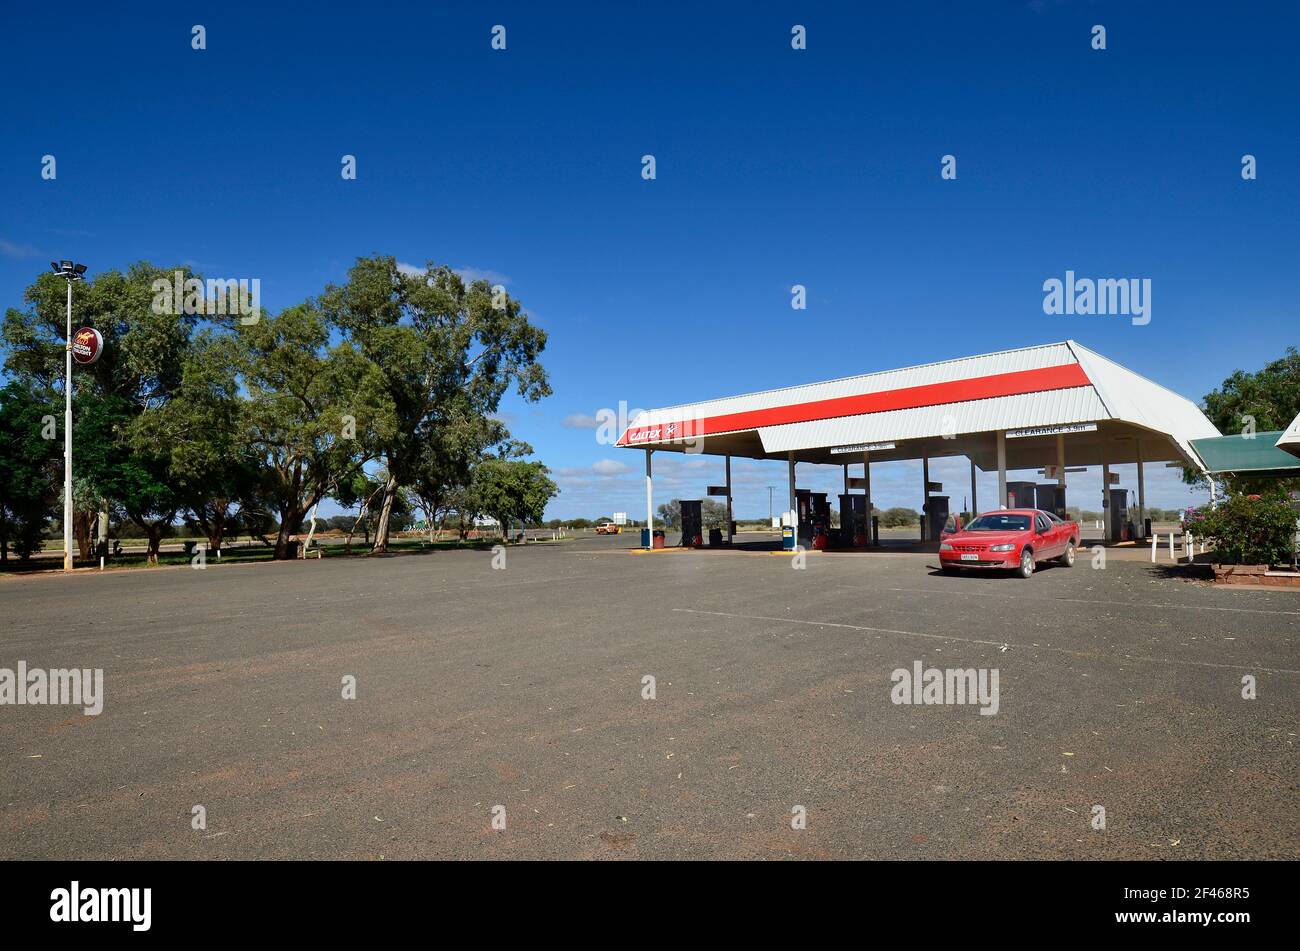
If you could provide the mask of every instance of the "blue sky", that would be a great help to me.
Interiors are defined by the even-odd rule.
[[[1286,4],[1042,2],[863,4],[834,3],[353,5],[177,4],[6,9],[0,41],[7,85],[0,115],[0,306],[13,306],[50,257],[77,257],[96,271],[136,261],[190,262],[208,276],[261,278],[264,307],[286,307],[342,278],[356,255],[386,252],[413,264],[430,259],[500,279],[551,335],[545,357],[555,394],[536,406],[507,401],[502,415],[555,471],[564,490],[549,514],[593,516],[644,508],[640,453],[605,447],[574,421],[603,407],[665,405],[1070,338],[1196,400],[1237,368],[1256,369],[1300,341],[1296,262],[1300,257],[1300,86],[1293,75],[1300,16]],[[1136,327],[1125,317],[1044,315],[1042,282],[1070,269],[1082,276],[1151,278],[1152,322]],[[783,485],[780,463],[737,464],[737,513],[766,515],[768,484]],[[721,478],[721,459],[664,460],[663,494],[693,496]],[[877,505],[920,505],[920,468],[895,463],[872,470]],[[1187,504],[1189,492],[1163,470],[1147,479],[1151,505]],[[1088,473],[1070,501],[1089,506],[1100,494],[1100,475]],[[932,478],[962,485],[967,470],[963,461],[932,466]],[[790,285],[808,287],[807,310],[790,309]],[[838,470],[808,471],[809,482],[833,489]],[[791,50],[791,25],[807,26],[808,49]],[[1242,181],[1241,156],[1257,156],[1258,180]],[[342,155],[357,156],[357,181],[339,177]],[[939,178],[942,155],[957,156],[957,180]],[[492,25],[507,27],[507,50],[490,49]],[[207,27],[207,50],[191,50],[192,25]],[[641,155],[656,156],[657,180],[641,179]],[[1090,48],[1092,25],[1106,26],[1107,50]],[[44,154],[57,157],[57,180],[40,179]]]

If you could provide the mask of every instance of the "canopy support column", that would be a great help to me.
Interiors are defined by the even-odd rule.
[[[796,499],[796,475],[795,470],[796,464],[793,451],[789,451],[788,456],[788,511],[789,515],[788,520],[789,524],[793,525],[797,528]]]
[[[731,477],[731,457],[728,453],[725,458],[726,478],[726,492],[727,544],[731,545],[733,538],[732,482]]]
[[[1112,541],[1112,520],[1110,508],[1110,466],[1105,454],[1105,447],[1103,443],[1102,450],[1102,472],[1103,478],[1102,503],[1104,538],[1106,542]]]
[[[1145,526],[1145,501],[1144,468],[1141,447],[1141,438],[1136,441],[1137,474],[1138,496],[1138,511],[1137,538],[1146,539]]]
[[[647,548],[653,549],[654,536],[653,532],[654,514],[653,505],[651,449],[647,448],[645,452],[645,478],[647,514],[646,519],[647,541]]]
[[[996,434],[996,441],[998,476],[998,505],[1005,510],[1008,502],[1007,493],[1006,444],[1005,430],[999,430]]]
[[[973,459],[970,459],[970,466],[971,504],[970,513],[972,519],[978,515],[977,490],[977,484],[976,465]]]
[[[920,531],[921,540],[927,540],[928,536],[929,523],[928,514],[929,484],[928,453],[922,455],[923,495],[923,501]]]
[[[872,514],[873,510],[870,475],[870,452],[865,450],[863,455],[864,477],[864,488],[866,499],[867,536],[869,545],[875,544],[874,525]]]

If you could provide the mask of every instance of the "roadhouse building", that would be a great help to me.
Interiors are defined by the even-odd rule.
[[[1110,465],[1137,463],[1136,534],[1141,536],[1145,520],[1144,463],[1181,463],[1205,472],[1192,440],[1221,435],[1195,404],[1073,341],[1060,342],[647,411],[632,419],[617,445],[645,451],[647,524],[653,527],[652,453],[657,450],[725,455],[727,505],[731,505],[730,458],[787,460],[789,476],[788,520],[802,531],[813,510],[796,486],[796,463],[842,464],[845,472],[844,512],[871,509],[871,462],[921,459],[926,503],[922,537],[933,538],[947,513],[946,497],[932,497],[927,460],[937,457],[966,456],[971,462],[971,509],[977,512],[975,470],[998,472],[998,506],[1064,509],[1067,467],[1102,466],[1106,539],[1119,540],[1130,522],[1119,517],[1129,490],[1114,488]],[[1044,468],[1048,484],[1007,483],[1007,470]],[[850,478],[849,466],[861,466],[862,478]],[[855,501],[851,488],[863,490]]]

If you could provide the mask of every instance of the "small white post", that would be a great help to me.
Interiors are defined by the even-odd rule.
[[[1153,533],[1151,547],[1151,555],[1150,559],[1153,564],[1156,562],[1157,549],[1158,537],[1158,533]]]
[[[1175,553],[1175,543],[1174,532],[1171,531],[1169,535],[1169,552],[1171,561],[1176,562],[1177,560]]]

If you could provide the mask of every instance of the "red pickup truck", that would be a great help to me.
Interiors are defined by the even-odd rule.
[[[1013,569],[1021,578],[1030,578],[1038,562],[1054,560],[1067,567],[1073,566],[1080,535],[1079,523],[1062,519],[1051,513],[1030,508],[985,512],[956,531],[942,533],[939,553],[941,568],[945,573],[956,573],[965,568]]]

